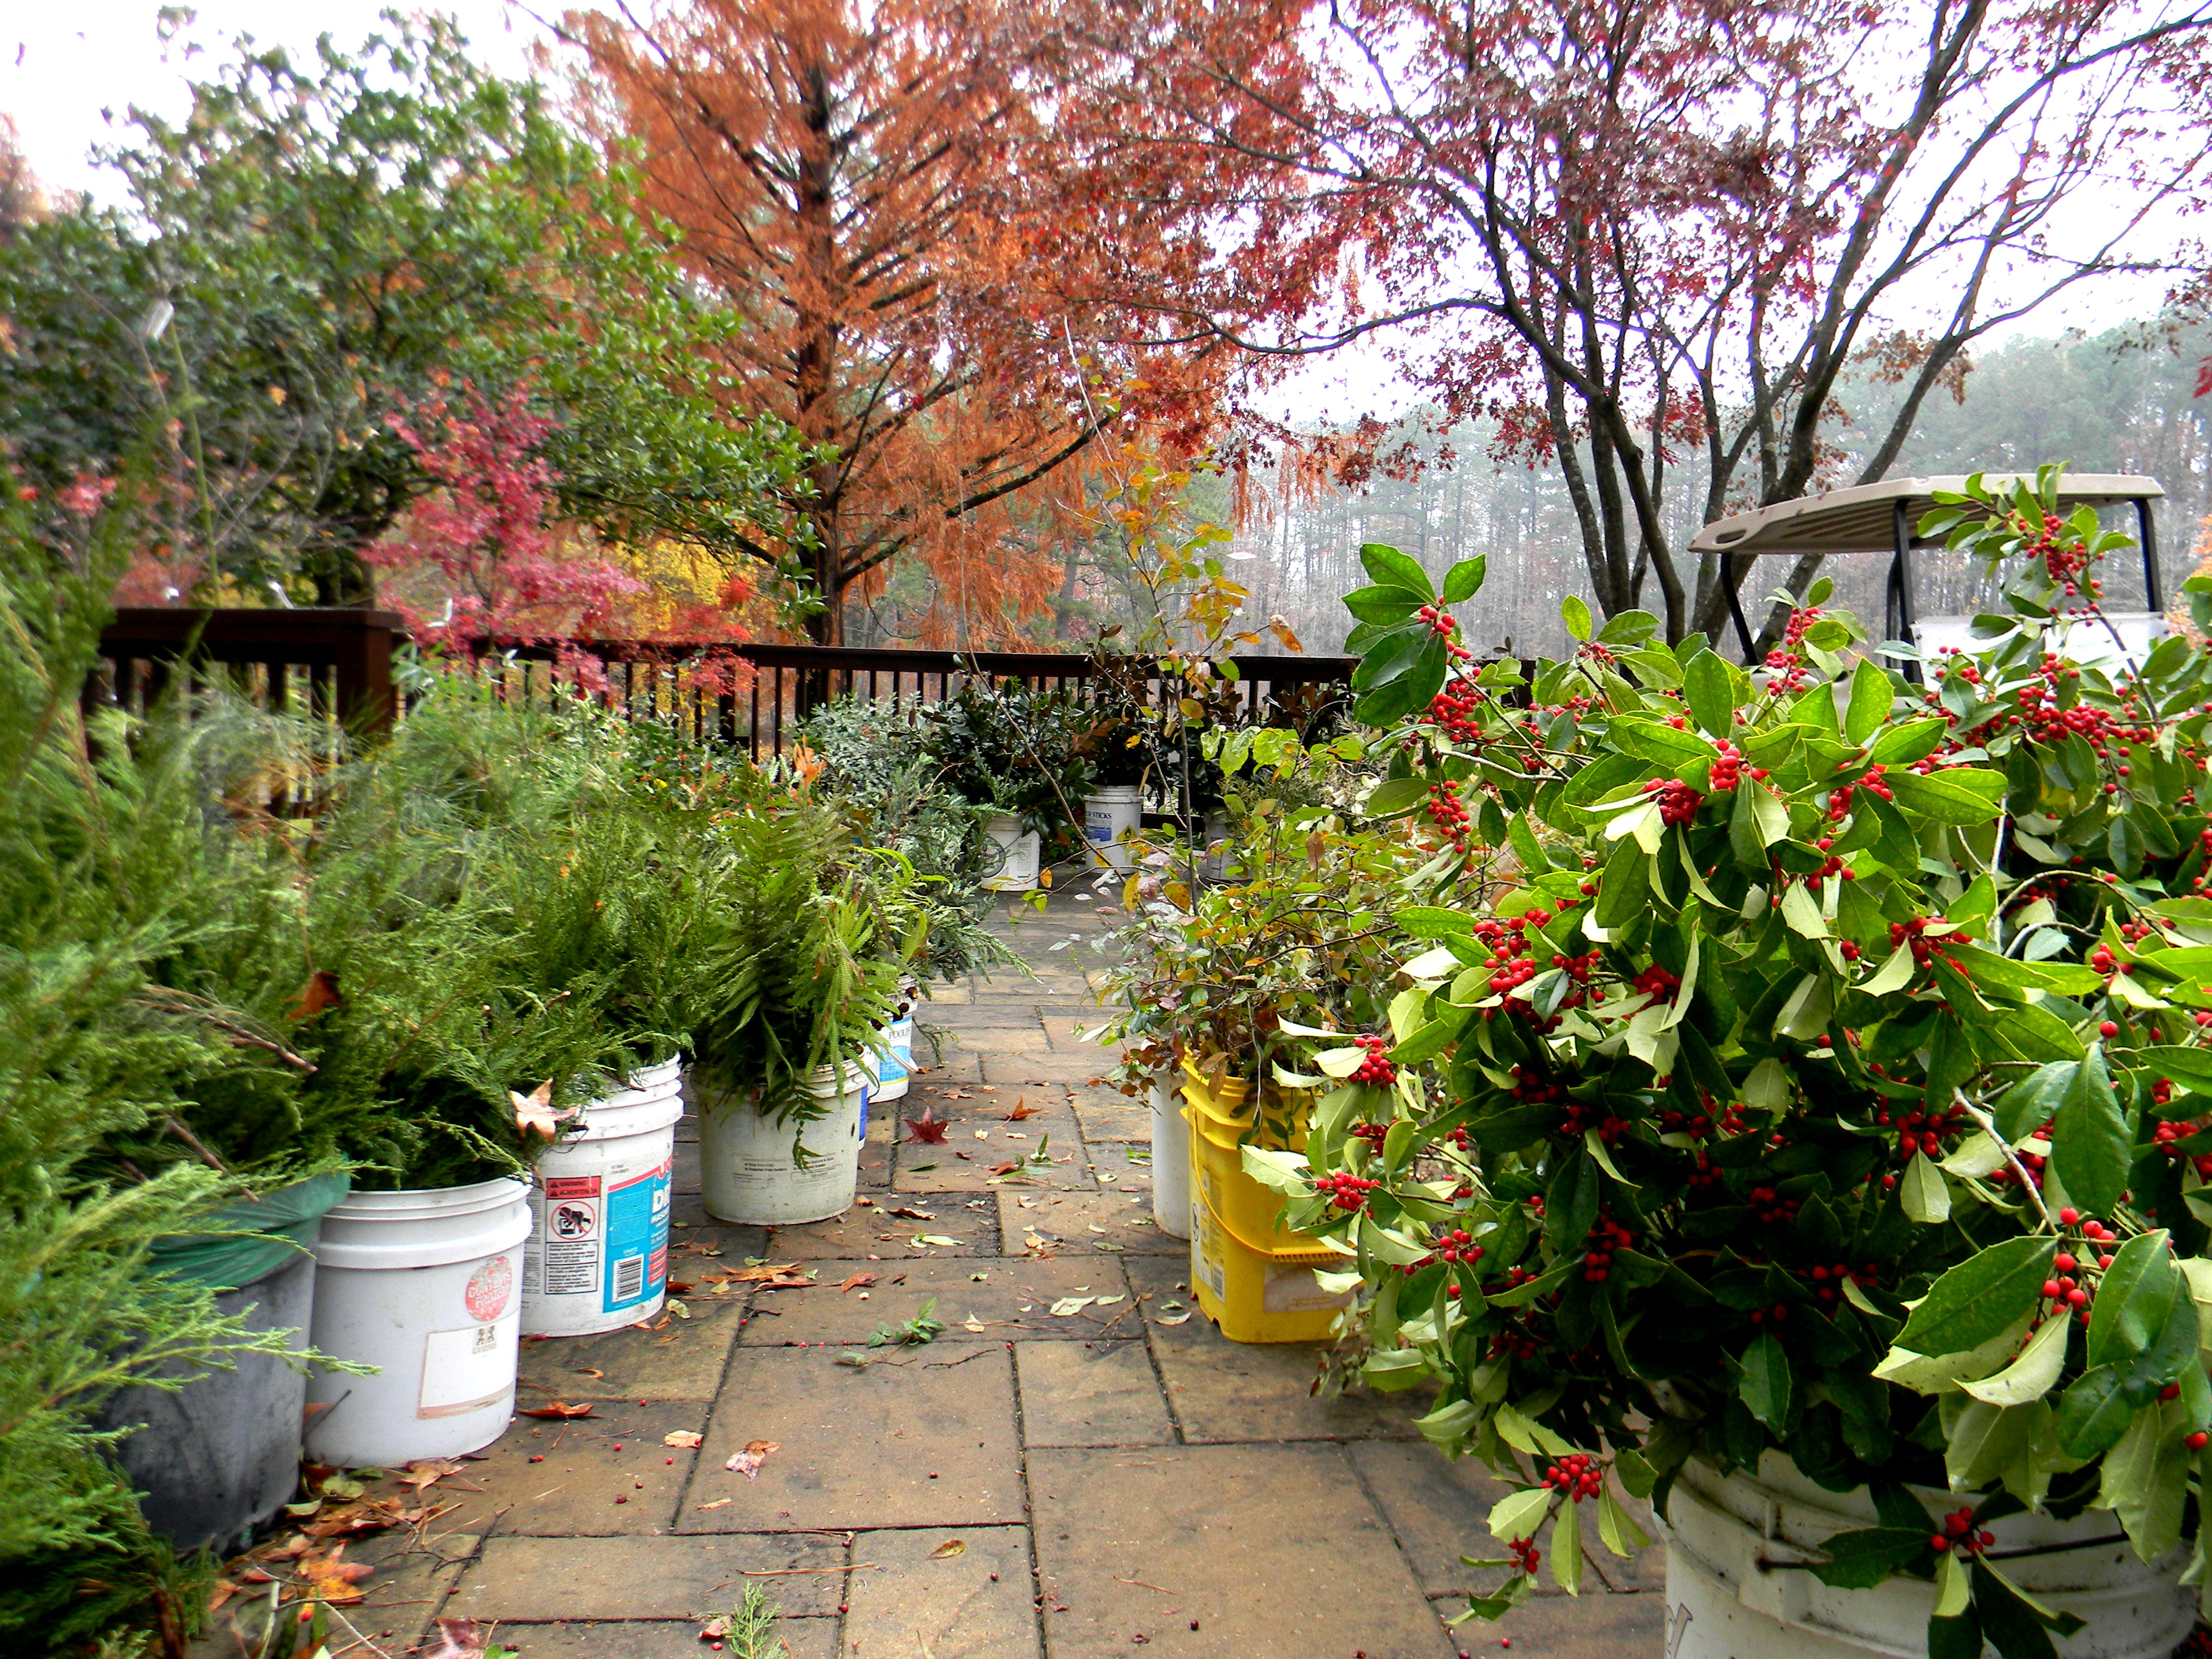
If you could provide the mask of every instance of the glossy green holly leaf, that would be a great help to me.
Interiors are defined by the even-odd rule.
[[[1976,825],[1991,821],[2000,811],[2005,781],[2001,773],[1963,768],[1924,775],[1907,771],[1891,771],[1883,777],[1898,807],[1938,823],[1962,826]]]
[[[1401,588],[1419,594],[1421,604],[1431,601],[1436,592],[1425,568],[1416,559],[1387,544],[1371,543],[1362,545],[1358,552],[1363,566],[1376,584]]]
[[[1397,586],[1375,585],[1357,589],[1343,597],[1346,610],[1361,621],[1388,626],[1404,623],[1413,617],[1420,607],[1429,602],[1426,596]]]
[[[1474,597],[1482,586],[1486,573],[1486,555],[1478,554],[1454,564],[1448,571],[1440,591],[1440,597],[1446,605],[1456,605]]]
[[[1949,1355],[1975,1349],[2035,1310],[2057,1247],[2054,1238],[2025,1236],[2002,1240],[1958,1263],[1937,1279],[1896,1338],[1896,1346],[1920,1355]]]
[[[1881,732],[1889,718],[1895,692],[1887,675],[1873,660],[1863,659],[1855,669],[1850,684],[1849,702],[1844,716],[1844,733],[1854,744],[1863,744]]]
[[[1790,1358],[1772,1331],[1765,1331],[1744,1351],[1736,1392],[1755,1419],[1769,1429],[1779,1431],[1787,1420],[1791,1395],[1791,1373]]]
[[[2112,1215],[2127,1183],[2131,1152],[2127,1123],[2112,1085],[2100,1043],[2091,1043],[2058,1105],[2052,1139],[2051,1164],[2069,1196],[2089,1215],[2102,1217]]]
[[[1828,1559],[1811,1565],[1812,1573],[1822,1583],[1838,1589],[1868,1589],[1883,1582],[1897,1571],[1915,1563],[1929,1552],[1929,1529],[1924,1526],[1908,1528],[1885,1526],[1839,1533],[1826,1540],[1820,1547]]]
[[[1570,636],[1579,643],[1589,641],[1593,626],[1591,613],[1588,605],[1580,597],[1570,594],[1564,599],[1561,608],[1562,620]]]

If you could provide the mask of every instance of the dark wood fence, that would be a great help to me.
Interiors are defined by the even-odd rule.
[[[975,678],[1012,679],[1036,688],[1083,690],[1097,670],[1092,659],[1080,654],[628,641],[577,641],[568,647],[600,662],[606,681],[598,697],[632,718],[665,720],[692,736],[745,744],[755,758],[782,753],[796,726],[824,702],[847,695],[887,700],[896,708],[939,701]],[[264,707],[299,709],[369,736],[386,730],[403,712],[392,668],[395,652],[406,645],[403,619],[395,613],[358,610],[194,610],[143,608],[121,610],[102,639],[110,669],[87,692],[141,710],[181,674],[192,687],[222,686]],[[1355,659],[1342,657],[1238,656],[1238,696],[1253,714],[1299,688],[1346,684]],[[483,653],[474,671],[501,678],[518,696],[550,696],[556,688],[560,647],[536,645]],[[1166,695],[1157,676],[1148,682],[1152,696]]]

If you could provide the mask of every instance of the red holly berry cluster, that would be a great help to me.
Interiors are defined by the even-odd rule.
[[[1782,644],[1767,656],[1765,665],[1771,673],[1767,689],[1771,694],[1802,689],[1808,681],[1803,645],[1805,635],[1823,614],[1820,607],[1801,607],[1793,612]]]
[[[2193,1137],[2212,1125],[2212,1121],[2200,1117],[2185,1122],[2167,1121],[2159,1122],[2154,1130],[2154,1144],[2170,1158],[2179,1159],[2185,1156],[2178,1143]],[[2200,1154],[2190,1159],[2200,1179],[2212,1180],[2212,1154]],[[2165,1104],[2170,1099],[2171,1084],[2162,1079],[2154,1091],[2154,1103]]]
[[[1743,757],[1732,743],[1724,738],[1717,743],[1717,756],[1711,764],[1709,775],[1709,786],[1712,793],[1733,793],[1738,783]]]
[[[1628,1121],[1611,1113],[1601,1114],[1601,1109],[1584,1102],[1571,1101],[1565,1104],[1559,1135],[1578,1140],[1589,1130],[1595,1129],[1601,1140],[1609,1144],[1619,1141],[1630,1127]]]
[[[1507,1547],[1517,1571],[1533,1577],[1537,1572],[1540,1559],[1540,1554],[1532,1537],[1524,1537],[1509,1541]]]
[[[1331,1197],[1336,1208],[1349,1212],[1358,1212],[1365,1208],[1369,1194],[1381,1187],[1379,1181],[1360,1177],[1346,1172],[1336,1172],[1316,1177],[1315,1182],[1316,1192]]]
[[[1358,1067],[1351,1075],[1349,1080],[1357,1085],[1387,1087],[1395,1084],[1398,1074],[1396,1066],[1387,1056],[1392,1045],[1389,1040],[1378,1036],[1362,1035],[1354,1037],[1354,1042],[1364,1054]]]
[[[1472,1264],[1483,1259],[1486,1253],[1483,1247],[1473,1242],[1471,1235],[1463,1229],[1437,1235],[1433,1251],[1419,1265],[1425,1266],[1437,1261]]]
[[[1550,1465],[1543,1477],[1543,1484],[1565,1495],[1572,1502],[1579,1504],[1585,1498],[1596,1498],[1603,1489],[1604,1470],[1591,1455],[1575,1453],[1564,1455]]]
[[[1759,1325],[1771,1319],[1776,1322],[1784,1322],[1787,1320],[1790,1310],[1788,1304],[1778,1303],[1771,1307],[1751,1310],[1747,1316],[1753,1325]]]
[[[1876,1112],[1874,1121],[1877,1127],[1898,1131],[1897,1157],[1900,1163],[1909,1163],[1916,1152],[1924,1152],[1932,1158],[1942,1156],[1942,1137],[1960,1132],[1964,1126],[1965,1109],[1955,1105],[1944,1111],[1933,1113],[1916,1109],[1896,1119],[1886,1106]]]
[[[1459,784],[1450,780],[1443,780],[1431,786],[1425,810],[1428,817],[1454,844],[1465,848],[1471,817],[1461,798]]]
[[[1746,1200],[1753,1211],[1754,1219],[1764,1224],[1782,1224],[1793,1221],[1802,1206],[1802,1200],[1781,1195],[1775,1188],[1761,1186],[1752,1188]]]
[[[1376,1155],[1381,1155],[1389,1131],[1389,1126],[1378,1123],[1364,1123],[1352,1126],[1348,1132],[1351,1138],[1365,1141]]]
[[[1589,1231],[1586,1242],[1583,1278],[1589,1283],[1603,1283],[1607,1278],[1613,1252],[1629,1248],[1633,1243],[1633,1234],[1610,1218],[1601,1215]]]
[[[1831,792],[1826,815],[1831,821],[1838,822],[1850,816],[1855,791],[1862,788],[1886,801],[1893,799],[1892,788],[1880,781],[1887,768],[1878,763],[1869,767],[1865,776],[1856,783],[1842,785]]]
[[[2071,1250],[2062,1249],[2053,1258],[2054,1278],[2045,1280],[2042,1287],[2043,1298],[2052,1304],[2050,1312],[2076,1314],[2083,1324],[2089,1322],[2094,1297],[2094,1289],[2075,1278],[2084,1266]],[[2078,1226],[2083,1241],[2096,1245],[2117,1243],[2118,1236],[2099,1221],[2082,1218],[2077,1210],[2069,1206],[2059,1210],[2057,1219],[2063,1227]],[[2100,1253],[2094,1264],[2100,1272],[2110,1267],[2114,1258],[2111,1252]]]
[[[1458,626],[1454,617],[1434,605],[1423,605],[1416,613],[1419,618],[1427,623],[1436,634],[1448,637],[1455,633]]]
[[[1877,1265],[1869,1261],[1863,1269],[1853,1269],[1847,1264],[1838,1264],[1832,1267],[1817,1265],[1809,1269],[1806,1276],[1810,1282],[1815,1298],[1824,1302],[1833,1302],[1840,1296],[1842,1285],[1848,1279],[1864,1288],[1878,1283]]]
[[[1963,945],[1970,942],[1968,935],[1960,930],[1932,938],[1926,933],[1927,918],[1914,917],[1903,923],[1892,923],[1889,929],[1890,941],[1893,951],[1909,941],[1915,965],[1923,969],[1930,967],[1937,956],[1935,947],[1936,944]],[[1955,968],[1960,964],[1947,955],[1942,957]]]
[[[1480,706],[1488,701],[1486,694],[1472,678],[1460,677],[1449,681],[1432,698],[1428,714],[1428,720],[1442,728],[1449,738],[1462,743],[1480,740],[1484,735]]]
[[[1654,798],[1659,804],[1662,823],[1668,825],[1684,825],[1693,819],[1705,797],[1679,779],[1646,781],[1642,787],[1643,793]]]
[[[1994,1534],[1985,1529],[1977,1531],[1974,1526],[1974,1510],[1968,1507],[1946,1515],[1943,1522],[1943,1532],[1930,1536],[1929,1547],[1938,1554],[1954,1550],[1961,1555],[1977,1555],[1995,1542]]]
[[[1631,982],[1631,992],[1649,995],[1656,1001],[1671,1001],[1674,993],[1680,988],[1680,978],[1655,962],[1642,969]]]
[[[2027,1174],[2030,1182],[2038,1191],[2042,1188],[2046,1160],[2045,1156],[2021,1149],[2015,1149],[2014,1155]],[[2008,1161],[1990,1173],[1987,1178],[1993,1185],[2003,1187],[2014,1182],[2020,1177]],[[2047,1139],[2053,1131],[2054,1124],[2047,1121],[2030,1139],[2041,1138]]]
[[[1844,881],[1856,880],[1856,872],[1849,868],[1842,857],[1831,855],[1820,868],[1804,877],[1805,885],[1811,892],[1819,893],[1826,879],[1834,876]],[[1830,838],[1824,837],[1817,844],[1820,850],[1826,852],[1832,843]]]

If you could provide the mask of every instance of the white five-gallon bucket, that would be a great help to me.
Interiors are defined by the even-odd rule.
[[[1041,857],[1041,838],[1036,831],[1022,832],[1018,818],[1004,814],[993,817],[986,823],[986,832],[1001,850],[1004,861],[1000,871],[980,884],[983,890],[999,891],[1031,891],[1038,888]]]
[[[1141,788],[1135,785],[1102,786],[1085,800],[1085,820],[1086,839],[1091,844],[1093,866],[1126,872],[1133,867],[1136,851],[1122,838],[1135,832],[1141,825]]]
[[[680,1059],[641,1070],[632,1084],[589,1103],[580,1121],[538,1154],[530,1204],[533,1228],[526,1243],[521,1331],[530,1335],[584,1335],[615,1329],[658,1314],[665,1295],[674,1125],[683,1114]]]
[[[379,1367],[373,1376],[315,1371],[307,1389],[311,1409],[304,1438],[309,1461],[329,1465],[393,1467],[472,1451],[496,1439],[511,1420],[514,1405],[525,1241],[530,1231],[529,1183],[519,1176],[462,1187],[393,1192],[352,1192],[323,1218],[319,1244],[311,1342],[332,1358]]]
[[[1152,1207],[1155,1224],[1170,1237],[1188,1240],[1192,1237],[1190,1127],[1182,1114],[1178,1098],[1164,1078],[1151,1085]]]
[[[703,1105],[700,1124],[703,1206],[711,1215],[731,1223],[762,1225],[796,1224],[828,1218],[850,1208],[855,1194],[867,1083],[860,1066],[843,1066],[844,1088],[825,1066],[807,1084],[808,1092],[829,1105],[824,1115],[810,1123],[777,1122],[756,1110],[747,1097]],[[799,1167],[795,1151],[803,1144],[806,1167]]]
[[[868,1052],[865,1062],[869,1081],[870,1104],[896,1101],[908,1093],[914,1066],[915,1022],[910,1013],[903,1013],[881,1029],[879,1047]],[[865,1139],[866,1112],[864,1108],[862,1134]]]
[[[1898,1577],[1866,1589],[1832,1589],[1796,1564],[1816,1559],[1822,1541],[1839,1532],[1881,1524],[1865,1491],[1838,1494],[1814,1485],[1786,1459],[1769,1450],[1755,1480],[1741,1472],[1723,1478],[1712,1466],[1694,1459],[1684,1466],[1672,1488],[1663,1533],[1668,1548],[1666,1653],[1673,1659],[1858,1659],[1872,1655],[1914,1659],[1927,1653],[1927,1624],[1935,1605],[1932,1583]],[[2063,1659],[2166,1659],[2187,1636],[2195,1623],[2195,1595],[2178,1584],[2186,1553],[2178,1548],[2148,1566],[2140,1561],[2108,1511],[2090,1510],[2067,1522],[2029,1512],[1990,1522],[2007,1574],[2031,1596],[2087,1621],[2073,1638],[2052,1642]],[[1936,1516],[1967,1500],[1939,1491],[1917,1493]],[[2051,1554],[2015,1555],[2014,1551],[2056,1548]]]

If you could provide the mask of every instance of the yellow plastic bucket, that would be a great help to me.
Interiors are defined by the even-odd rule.
[[[1331,1294],[1322,1290],[1316,1277],[1316,1268],[1341,1268],[1346,1260],[1340,1253],[1307,1239],[1298,1248],[1261,1249],[1246,1244],[1202,1197],[1194,1200],[1191,1251],[1192,1285],[1200,1310],[1231,1340],[1253,1344],[1322,1341],[1331,1337],[1340,1310],[1350,1301],[1349,1293]]]
[[[1186,1060],[1183,1091],[1192,1162],[1191,1280],[1201,1310],[1232,1340],[1255,1343],[1315,1341],[1328,1339],[1347,1297],[1323,1292],[1314,1277],[1315,1268],[1341,1266],[1343,1256],[1316,1238],[1280,1226],[1283,1196],[1253,1179],[1243,1168],[1242,1148],[1253,1127],[1249,1114],[1250,1085],[1240,1079],[1213,1080]],[[1261,1099],[1273,1108],[1250,1144],[1302,1150],[1310,1101],[1302,1094],[1269,1090]]]
[[[1190,1147],[1194,1238],[1200,1209],[1209,1205],[1238,1237],[1253,1249],[1311,1249],[1310,1239],[1278,1225],[1276,1218],[1283,1205],[1282,1195],[1255,1182],[1243,1170],[1241,1150],[1251,1125],[1246,1106],[1251,1085],[1238,1079],[1216,1083],[1185,1060],[1184,1116],[1191,1126]],[[1291,1150],[1303,1150],[1303,1101],[1287,1100],[1284,1103],[1297,1111],[1301,1130]],[[1281,1147],[1282,1139],[1264,1133],[1252,1139],[1254,1145]]]

